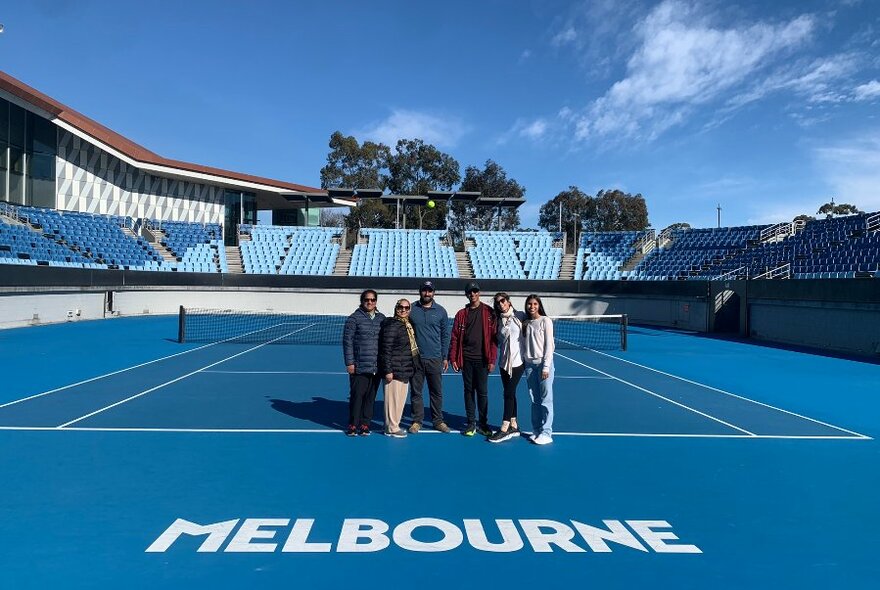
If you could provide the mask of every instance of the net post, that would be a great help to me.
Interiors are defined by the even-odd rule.
[[[621,345],[624,352],[627,350],[627,337],[628,315],[623,313],[621,321]]]
[[[181,305],[179,308],[179,318],[178,341],[180,343],[184,343],[186,336],[186,312],[184,306]]]

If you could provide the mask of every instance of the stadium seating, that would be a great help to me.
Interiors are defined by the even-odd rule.
[[[465,233],[465,239],[474,241],[474,246],[466,249],[473,268],[475,278],[493,279],[498,278],[519,279],[552,280],[559,277],[563,249],[554,247],[554,241],[561,239],[561,235],[544,232],[526,232],[510,231],[504,232],[482,231],[470,231]]]
[[[768,226],[759,225],[737,227],[693,229],[679,229],[671,232],[671,242],[664,247],[651,249],[627,277],[636,280],[661,280],[684,279],[697,276],[722,260],[743,251],[751,245],[759,243],[762,230]]]
[[[872,276],[880,269],[880,232],[868,230],[866,222],[868,215],[863,214],[829,219],[807,221],[802,231],[796,231],[784,239],[760,244],[723,261],[716,267],[700,273],[703,278],[733,274],[742,278],[760,277],[788,264],[788,275],[795,278],[853,278],[858,275]]]
[[[880,276],[880,212],[786,224],[718,228],[666,230],[654,243],[652,229],[640,232],[586,232],[580,236],[574,272],[574,280],[666,280],[734,278],[847,278]],[[149,220],[0,204],[0,264],[215,273],[229,272],[221,225]],[[348,269],[349,276],[458,278],[459,274],[455,256],[444,230],[362,229]],[[341,245],[341,228],[241,225],[240,246],[243,272],[250,274],[333,275]],[[558,280],[561,263],[560,234],[528,231],[468,231],[465,236],[466,251],[476,278]],[[149,242],[137,235],[142,224],[159,234],[161,243],[178,261],[166,263]],[[632,271],[623,270],[624,265],[643,250],[649,250]]]
[[[81,253],[92,261],[106,265],[110,268],[119,268],[155,270],[162,266],[162,259],[147,241],[141,238],[133,238],[122,232],[122,227],[132,225],[132,218],[73,212],[61,212],[56,210],[27,207],[18,207],[18,214],[33,227],[42,229],[44,235],[51,235],[71,248]]]
[[[621,268],[636,252],[636,245],[654,231],[640,231],[608,232],[586,232],[580,237],[575,266],[574,280],[617,280],[626,275]]]
[[[222,263],[225,258],[225,253],[222,242],[222,227],[218,224],[207,224],[184,222],[148,220],[147,225],[148,229],[161,230],[165,235],[158,241],[165,247],[177,258],[177,265],[172,265],[172,269],[182,272],[221,272],[223,267]]]
[[[441,243],[448,234],[442,230],[413,230],[361,229],[361,239],[367,239],[366,243],[354,245],[349,276],[423,277],[442,278],[459,277],[453,249]]]
[[[240,242],[240,247],[244,272],[249,274],[326,275],[332,274],[338,255],[340,245],[332,241],[341,237],[342,228],[304,227],[261,225],[241,225],[240,236],[248,236]]]
[[[92,268],[104,267],[79,253],[45,236],[40,232],[22,224],[17,224],[0,217],[0,263],[5,264],[61,266],[63,267]]]

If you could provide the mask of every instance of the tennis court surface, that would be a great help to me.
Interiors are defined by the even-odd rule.
[[[274,343],[270,340],[177,343],[177,317],[144,317],[0,331],[4,385],[0,394],[0,510],[0,579],[6,588],[193,587],[291,586],[301,588],[496,586],[636,588],[874,588],[880,570],[873,549],[878,528],[880,364],[630,326],[627,351],[558,350],[556,361],[554,444],[540,448],[523,439],[497,444],[427,429],[401,440],[380,435],[346,438],[347,384],[339,345]],[[451,372],[444,379],[446,420],[453,429],[464,425],[461,377]],[[495,426],[501,419],[501,386],[496,374],[490,378],[490,415]],[[523,382],[519,390],[520,422],[528,426],[528,395]],[[381,389],[373,429],[381,432]]]

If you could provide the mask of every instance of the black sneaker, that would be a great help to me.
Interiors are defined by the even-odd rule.
[[[399,429],[396,431],[390,432],[386,432],[386,435],[391,437],[394,438],[405,438],[407,437],[407,433],[403,429]]]
[[[472,424],[468,424],[461,432],[462,436],[472,437],[475,435],[476,431],[476,426]]]
[[[371,434],[370,429],[368,425],[361,425],[359,429],[358,430],[358,434],[361,436],[368,436]]]
[[[511,429],[505,430],[507,431],[499,430],[488,437],[487,440],[492,443],[498,443],[506,441],[517,435],[513,433],[512,434]]]
[[[349,436],[356,436],[358,432],[357,433],[357,429],[355,425],[349,425],[345,431],[346,435]]]
[[[493,433],[490,427],[486,424],[481,424],[477,426],[476,431],[478,433],[482,436],[490,437]]]

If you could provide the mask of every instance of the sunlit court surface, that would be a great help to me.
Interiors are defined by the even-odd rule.
[[[0,489],[0,578],[5,588],[176,587],[232,587],[256,584],[310,588],[394,585],[437,587],[508,582],[522,587],[793,588],[871,588],[878,572],[872,533],[880,527],[877,430],[880,366],[874,363],[716,339],[684,332],[630,326],[627,351],[557,350],[556,361],[554,444],[540,447],[523,438],[498,444],[426,428],[401,440],[382,435],[382,393],[380,388],[371,437],[345,437],[348,383],[339,346],[259,342],[177,343],[177,317],[163,316],[53,325],[0,331],[4,385],[0,398],[0,460],[4,482]],[[461,377],[450,371],[444,378],[444,409],[452,429],[465,425]],[[489,380],[490,417],[497,428],[501,415],[501,386],[496,372]],[[524,382],[519,385],[519,422],[527,431],[530,403]]]

